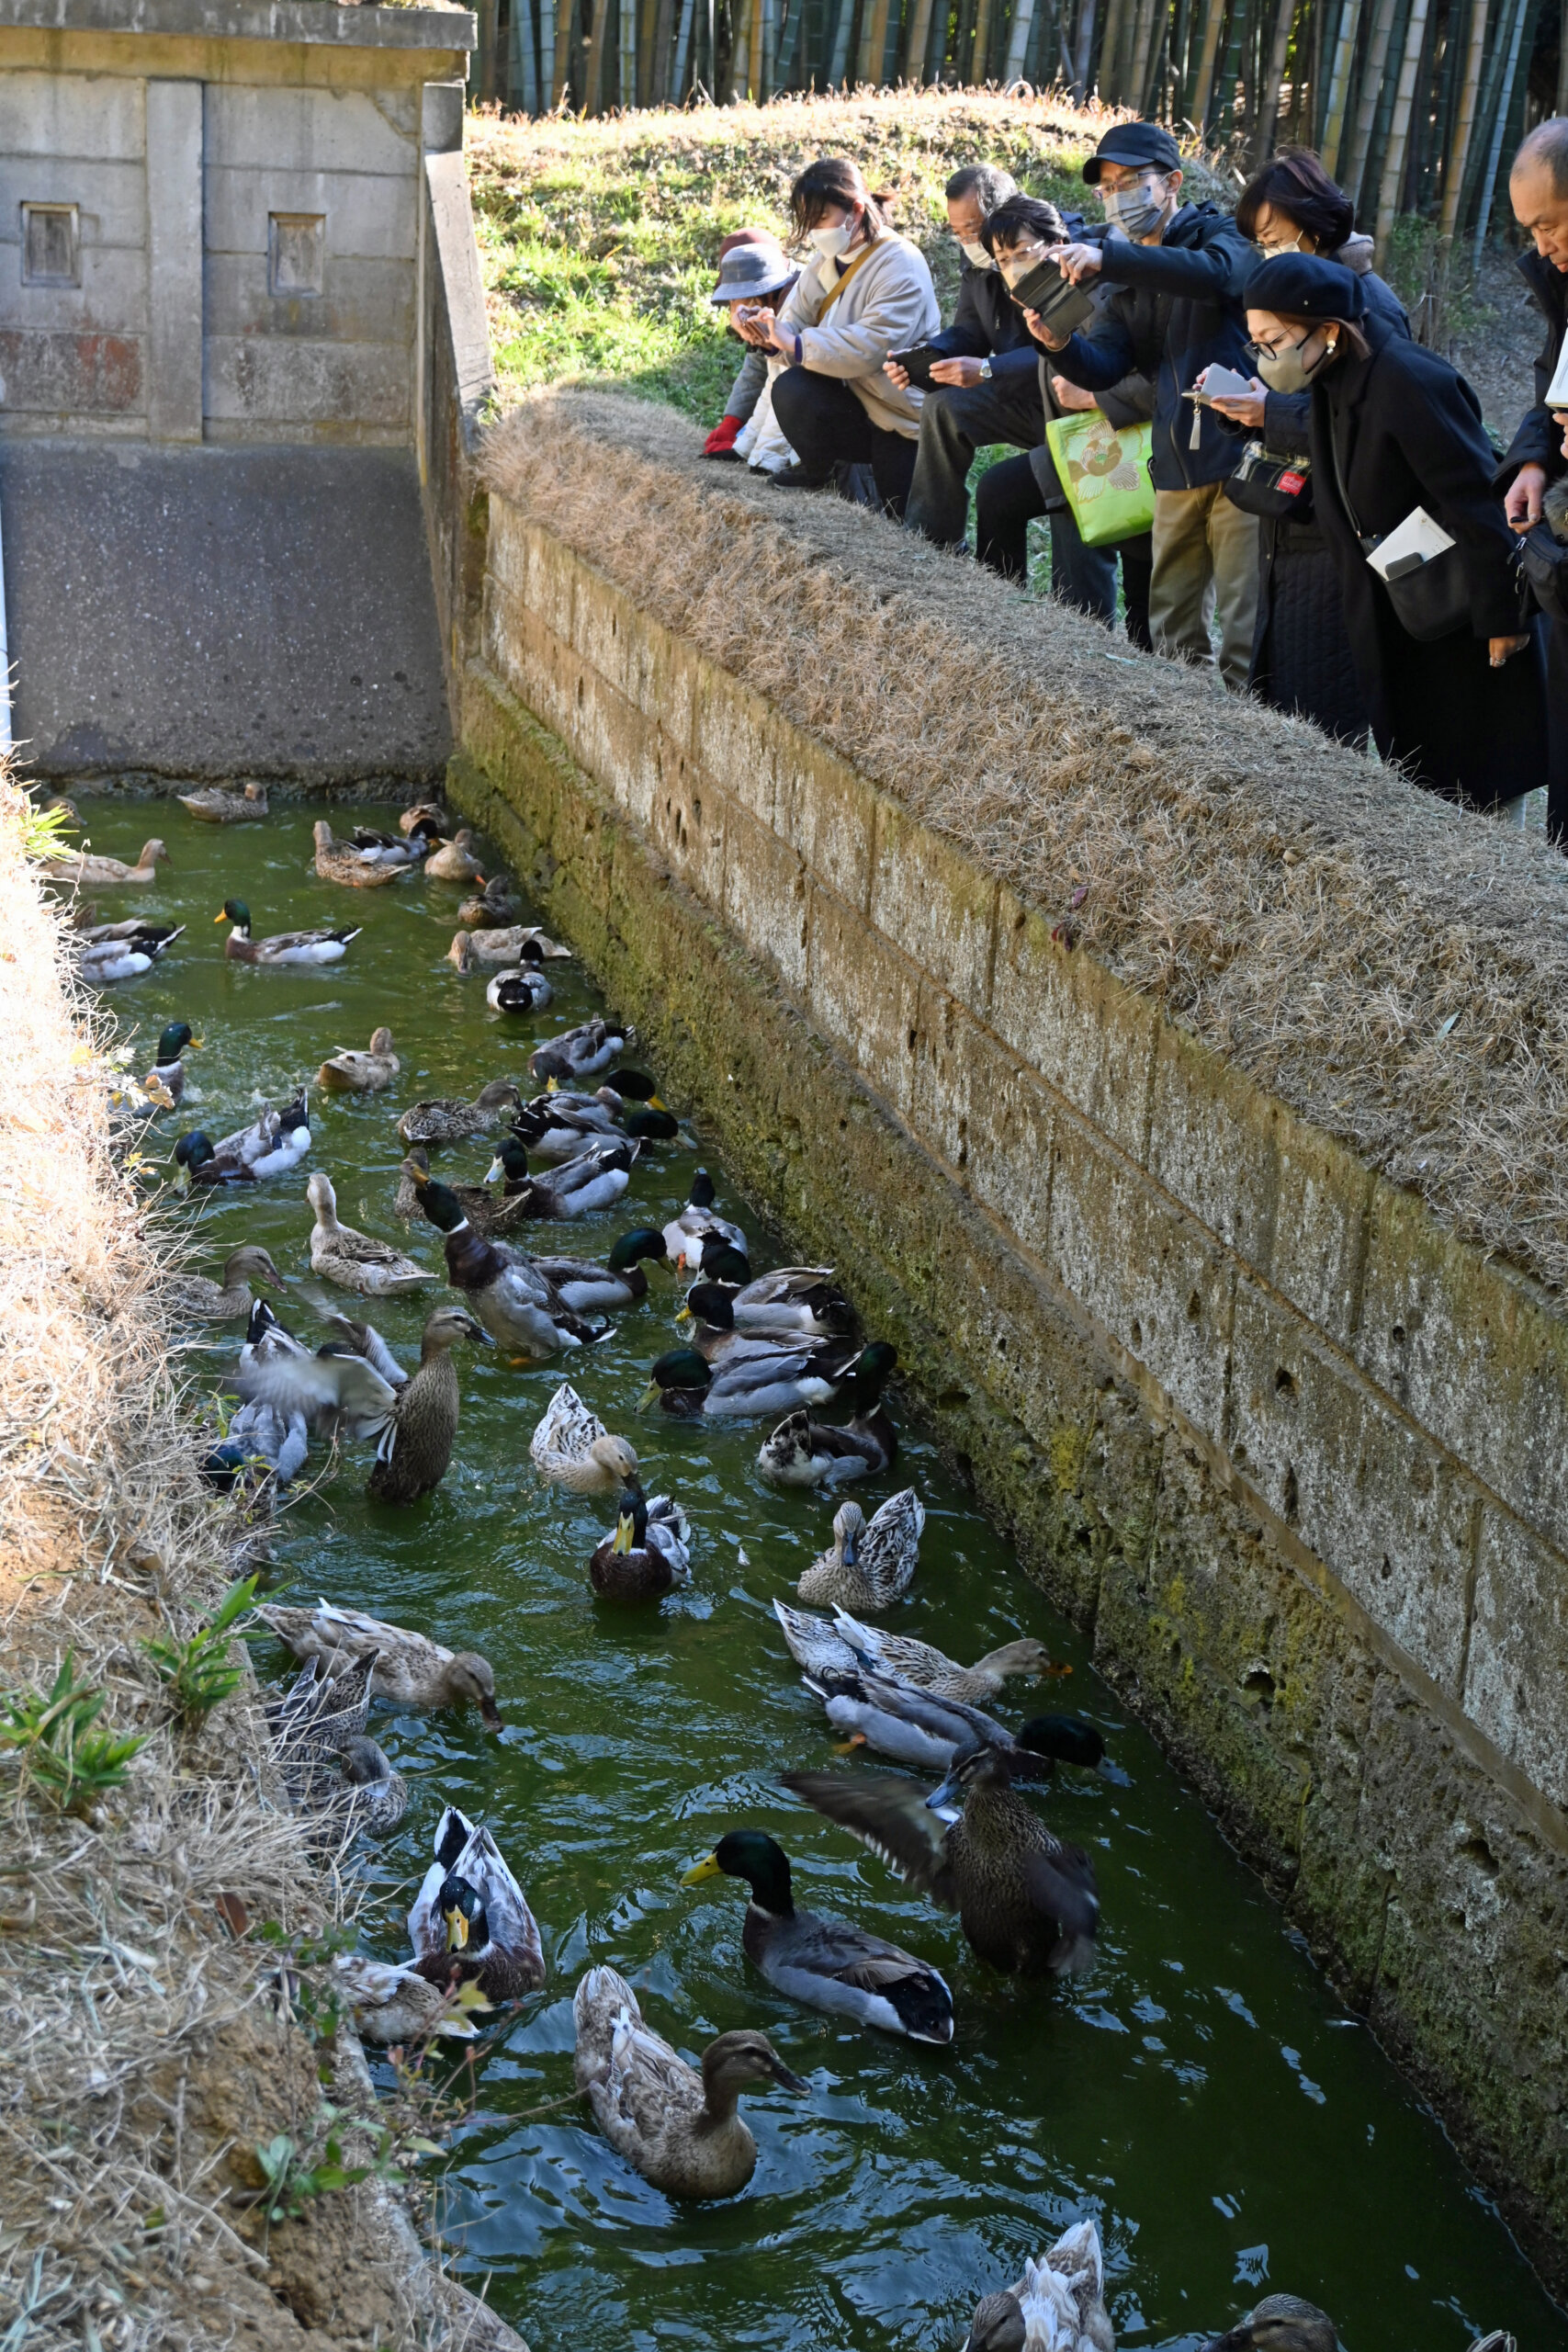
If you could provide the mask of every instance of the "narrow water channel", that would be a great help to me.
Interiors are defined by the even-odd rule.
[[[507,1728],[497,1739],[471,1714],[372,1720],[414,1796],[401,1832],[367,1855],[366,1945],[383,1958],[405,1953],[404,1918],[446,1800],[490,1823],[542,1922],[551,1981],[485,2038],[475,2112],[438,2169],[446,2236],[536,2352],[626,2352],[652,2346],[767,2346],[770,2352],[931,2352],[961,2343],[973,2304],[1082,2214],[1099,2219],[1121,2344],[1192,2347],[1271,2290],[1312,2297],[1336,2316],[1348,2352],[1460,2352],[1482,2326],[1507,2326],[1529,2352],[1568,2352],[1568,2328],[1429,2116],[1335,1997],[1197,1801],[1092,1671],[1084,1642],[1047,1604],[907,1415],[895,1474],[857,1490],[868,1506],[913,1480],[929,1511],[915,1592],[887,1621],[966,1660],[1021,1632],[1074,1665],[1071,1682],[1010,1686],[1005,1717],[1067,1704],[1100,1724],[1125,1785],[1064,1770],[1044,1803],[1056,1827],[1094,1852],[1104,1912],[1097,1965],[1061,1987],[1002,1981],[971,1956],[955,1922],[912,1897],[878,1860],[777,1788],[780,1770],[830,1760],[829,1734],[789,1661],[770,1608],[827,1542],[831,1504],[764,1486],[752,1466],[761,1431],[636,1417],[649,1362],[673,1340],[669,1290],[625,1315],[604,1345],[527,1371],[461,1352],[463,1419],[452,1471],[431,1500],[405,1512],[367,1499],[364,1449],[283,1522],[275,1590],[364,1608],[491,1657]],[[243,1123],[258,1092],[281,1103],[327,1054],[390,1024],[403,1071],[388,1094],[312,1100],[313,1156],[292,1178],[195,1205],[206,1272],[246,1238],[268,1246],[288,1283],[279,1311],[303,1336],[344,1300],[309,1272],[309,1168],[332,1173],[344,1219],[441,1265],[437,1237],[394,1219],[402,1108],[524,1072],[531,1046],[602,1008],[577,964],[551,964],[554,1006],[524,1021],[499,1017],[446,960],[460,890],[416,877],[368,894],[321,883],[311,871],[311,808],[284,805],[265,825],[210,829],[168,806],[85,804],[95,848],[128,856],[161,830],[174,860],[134,907],[189,925],[165,966],[113,999],[147,1049],[166,1020],[186,1018],[204,1038],[185,1110],[157,1123],[155,1149],[198,1123],[217,1136]],[[727,2205],[674,2207],[626,2168],[574,2108],[529,2120],[523,2112],[570,2086],[571,1991],[585,1965],[605,1959],[634,1980],[651,2024],[693,2056],[719,2030],[758,2024],[812,2089],[746,2102],[761,2155],[750,2188]],[[795,1859],[797,1896],[908,1944],[946,1973],[957,2005],[956,2043],[946,2053],[862,2032],[772,1996],[741,1957],[742,1890],[723,1880],[682,1891],[680,1873],[729,1825],[769,1829]],[[565,1376],[684,1506],[695,1532],[692,1590],[642,1614],[604,1611],[590,1596],[585,1565],[613,1510],[538,1486],[527,1441],[551,1393]],[[679,1208],[703,1157],[762,1270],[787,1254],[727,1187],[720,1162],[684,1146],[646,1151],[618,1211],[544,1233],[585,1256]],[[258,933],[325,922],[365,925],[344,964],[324,971],[253,971],[224,962],[213,914],[229,894],[249,901]],[[417,1299],[368,1311],[410,1363],[426,1309]],[[482,1143],[439,1156],[464,1182],[481,1179],[491,1153]],[[197,1350],[199,1375],[233,1360],[232,1334]],[[98,894],[105,917],[133,903],[127,891]],[[261,1670],[281,1674],[284,1653],[261,1642]]]

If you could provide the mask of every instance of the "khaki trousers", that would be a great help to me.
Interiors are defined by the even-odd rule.
[[[1209,622],[1217,616],[1220,636],[1218,666],[1226,688],[1239,692],[1246,688],[1250,666],[1258,594],[1258,519],[1239,510],[1224,494],[1223,482],[1187,491],[1156,491],[1149,617],[1154,646],[1158,652],[1209,668],[1214,662]]]

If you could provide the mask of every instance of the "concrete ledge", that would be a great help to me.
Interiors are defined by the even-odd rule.
[[[1560,1487],[1568,1326],[1540,1286],[1493,1262],[1094,960],[1052,922],[510,503],[491,493],[481,632],[465,669],[457,799],[504,840],[620,1006],[648,1030],[753,1191],[806,1251],[827,1251],[900,1350],[950,1446],[1044,1583],[1094,1629],[1098,1657],[1191,1772],[1339,1978],[1440,2104],[1553,2275],[1568,2275],[1568,2137],[1553,2082],[1567,2055],[1557,1985],[1568,1910],[1568,1531]]]
[[[464,9],[366,6],[344,8],[329,0],[0,0],[0,28],[73,33],[118,33],[185,39],[300,42],[313,46],[393,50],[473,50],[477,41],[477,17]]]

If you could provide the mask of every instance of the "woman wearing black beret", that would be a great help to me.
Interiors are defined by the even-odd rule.
[[[1491,482],[1495,465],[1473,392],[1445,359],[1395,333],[1389,321],[1368,311],[1359,279],[1335,263],[1302,252],[1268,258],[1249,277],[1243,295],[1259,376],[1271,391],[1312,393],[1309,432],[1314,511],[1338,568],[1351,652],[1380,754],[1430,789],[1480,809],[1515,799],[1546,776],[1544,691],[1537,647],[1521,625],[1513,540]],[[1368,558],[1419,509],[1451,546],[1412,574],[1385,582]]]

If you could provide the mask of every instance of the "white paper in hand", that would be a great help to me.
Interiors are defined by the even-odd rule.
[[[1404,575],[1454,546],[1454,540],[1423,508],[1417,507],[1381,540],[1368,559],[1369,566],[1385,581]]]

